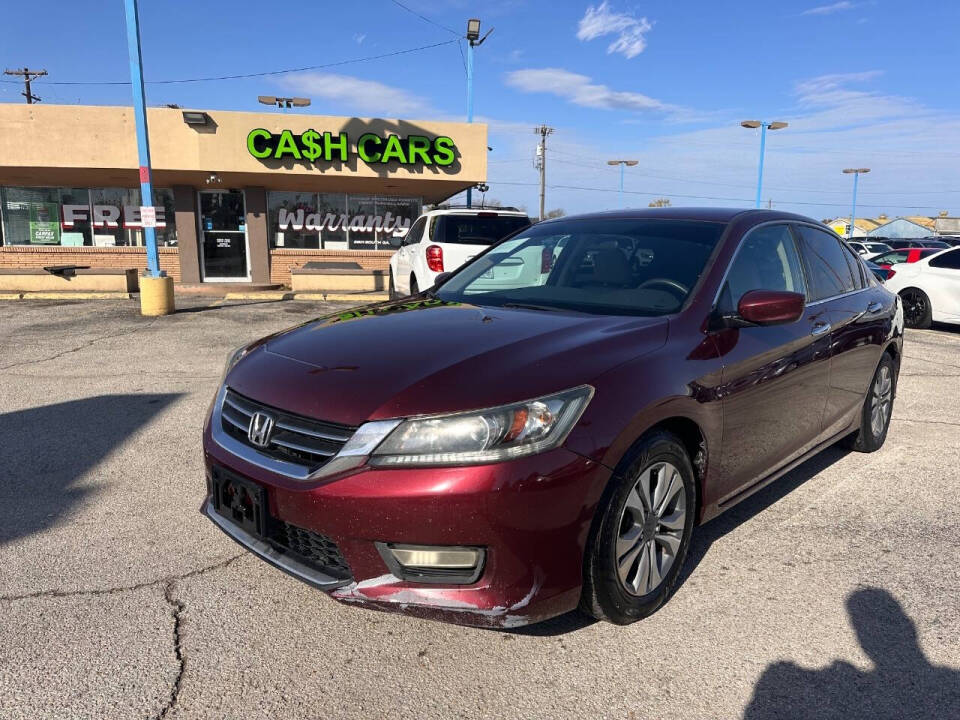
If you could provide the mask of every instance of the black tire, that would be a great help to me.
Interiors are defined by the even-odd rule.
[[[932,306],[929,298],[925,292],[917,288],[906,288],[899,293],[903,303],[904,313],[904,320],[906,327],[917,329],[927,329],[931,327],[932,321]]]
[[[686,450],[677,438],[670,433],[657,431],[641,438],[630,451],[606,489],[598,507],[585,554],[583,583],[580,610],[596,618],[618,624],[628,624],[649,616],[665,603],[674,590],[689,549],[697,509],[697,487],[694,472]],[[672,465],[679,475],[683,486],[673,497],[683,496],[684,504],[682,513],[678,510],[676,515],[685,518],[679,537],[679,544],[669,568],[658,584],[644,594],[629,591],[620,576],[617,564],[617,541],[625,527],[638,528],[633,517],[627,523],[628,499],[636,497],[635,488],[648,470],[652,473],[665,464]],[[666,548],[652,540],[654,558],[658,547],[666,558]],[[638,565],[634,579],[642,572]],[[650,474],[656,484],[661,479]]]
[[[897,387],[897,371],[896,364],[890,354],[885,352],[870,383],[861,413],[861,422],[858,430],[844,439],[841,443],[849,449],[865,453],[875,452],[883,446],[888,432]],[[873,423],[875,402],[883,402],[884,397],[887,403],[884,411],[881,407],[883,419],[878,431]],[[888,392],[877,392],[883,390],[885,373],[889,381]]]
[[[411,275],[410,284],[410,290],[409,295],[415,295],[419,293],[418,284],[415,275]]]
[[[389,274],[388,289],[388,296],[389,300],[396,300],[398,296],[395,287],[394,278],[392,269]]]

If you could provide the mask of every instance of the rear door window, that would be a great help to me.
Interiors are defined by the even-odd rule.
[[[406,245],[414,244],[420,242],[426,222],[426,218],[421,216],[413,225],[403,240],[403,244]]]
[[[436,227],[436,233],[432,238],[432,242],[473,245],[490,245],[496,243],[515,231],[527,227],[531,224],[528,217],[522,216],[500,215],[493,213],[475,215],[442,215]]]
[[[857,288],[852,270],[845,257],[846,250],[842,247],[840,238],[823,230],[800,224],[797,228],[801,239],[801,253],[809,287],[808,301],[817,301],[850,292]]]
[[[929,265],[933,267],[951,269],[960,269],[960,249],[955,249],[936,256],[930,260]]]

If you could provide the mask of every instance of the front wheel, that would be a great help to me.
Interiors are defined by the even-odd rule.
[[[905,324],[908,328],[925,329],[930,328],[932,323],[932,306],[929,298],[925,292],[917,288],[908,288],[900,292],[900,296],[903,302]]]
[[[584,580],[580,608],[595,618],[626,625],[648,616],[657,610],[673,592],[689,548],[695,517],[697,491],[693,469],[686,451],[675,436],[664,432],[656,432],[642,439],[633,449],[619,480],[614,478],[601,501],[584,562]]]

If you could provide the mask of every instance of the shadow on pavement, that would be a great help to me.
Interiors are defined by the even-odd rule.
[[[0,414],[0,545],[54,527],[80,502],[96,489],[90,486],[76,487],[76,481],[177,398],[181,394],[125,394],[98,396]]]
[[[892,595],[884,589],[866,588],[853,592],[846,600],[847,609],[859,643],[874,665],[874,670],[863,671],[844,661],[836,661],[822,670],[809,670],[790,662],[778,662],[767,667],[756,686],[753,697],[744,714],[745,720],[769,720],[775,718],[869,718],[873,719],[930,718],[960,718],[960,670],[931,665],[919,646],[915,625]]]

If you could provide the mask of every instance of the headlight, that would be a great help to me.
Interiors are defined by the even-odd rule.
[[[414,418],[403,421],[379,444],[369,459],[369,464],[376,466],[440,465],[476,464],[502,461],[547,451],[560,445],[580,417],[593,394],[593,387],[581,386],[563,392],[527,401],[486,410],[431,417]]]

